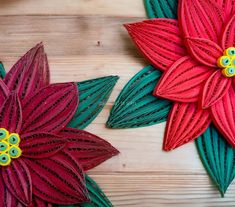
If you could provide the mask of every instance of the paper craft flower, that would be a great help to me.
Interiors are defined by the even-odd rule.
[[[154,95],[174,101],[167,123],[163,149],[168,151],[178,147],[200,136],[208,127],[211,122],[213,122],[231,146],[235,148],[235,47],[235,5],[229,1],[225,1],[221,4],[214,0],[179,0],[178,16],[179,20],[161,18],[125,25],[132,38],[138,47],[154,66],[161,69],[164,72],[154,91]]]
[[[66,127],[69,122],[73,117],[78,106],[78,91],[76,83],[70,83],[50,84],[49,75],[49,69],[46,55],[42,44],[38,44],[21,58],[12,68],[7,74],[5,78],[0,80],[0,163],[1,167],[0,180],[0,206],[18,207],[23,206],[50,206],[53,204],[62,204],[66,205],[82,203],[89,201],[88,192],[86,188],[84,176],[84,170],[89,170],[119,152],[108,143],[100,138],[85,131]]]

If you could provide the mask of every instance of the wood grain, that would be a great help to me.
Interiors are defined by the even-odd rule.
[[[210,181],[199,159],[194,142],[172,152],[168,153],[162,151],[162,141],[165,124],[161,124],[149,127],[138,129],[112,130],[105,128],[105,124],[112,106],[118,94],[130,78],[147,64],[147,63],[137,51],[122,26],[122,23],[138,21],[145,18],[145,11],[141,0],[51,0],[0,0],[0,57],[8,70],[21,55],[37,43],[43,41],[48,55],[51,68],[52,82],[80,81],[108,75],[119,75],[120,79],[104,109],[87,130],[100,136],[109,141],[121,151],[120,155],[106,162],[89,172],[92,177],[101,185],[116,207],[164,207],[168,206],[185,207],[215,207],[235,206],[235,188],[232,184],[223,200]]]

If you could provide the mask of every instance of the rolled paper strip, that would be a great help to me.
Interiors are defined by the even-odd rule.
[[[20,139],[19,135],[15,133],[11,133],[8,138],[8,140],[9,144],[14,145],[18,145],[20,143]]]
[[[231,77],[235,76],[235,67],[229,66],[231,67],[228,67],[222,70],[222,74],[226,77]]]
[[[0,165],[2,166],[6,166],[10,164],[11,163],[11,159],[9,155],[6,153],[4,153],[0,155]]]
[[[9,136],[9,132],[5,129],[4,128],[0,128],[0,140],[4,140],[5,139]]]
[[[230,57],[226,56],[221,56],[218,60],[218,66],[222,68],[224,68],[230,65],[231,64],[231,60]]]
[[[234,56],[231,60],[231,65],[234,66],[235,66],[235,58]]]
[[[235,47],[230,47],[226,49],[224,53],[225,55],[230,56],[235,56]]]
[[[1,141],[0,144],[0,153],[8,151],[10,146],[9,145],[6,141]]]
[[[11,146],[9,151],[8,152],[11,158],[19,158],[21,156],[22,152],[20,148],[16,146]]]

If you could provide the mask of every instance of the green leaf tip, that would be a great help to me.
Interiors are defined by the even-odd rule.
[[[160,78],[162,73],[151,66],[147,66],[134,76],[126,85],[121,92],[116,100],[112,109],[108,120],[106,124],[107,128],[134,128],[153,125],[154,124],[160,123],[166,120],[168,114],[171,107],[171,103],[169,101],[155,97],[152,94],[155,87],[157,83]]]
[[[177,19],[177,13],[178,1],[176,0],[144,0],[144,3],[147,15],[150,18],[166,18]]]
[[[227,143],[223,137],[213,125],[210,125],[206,131],[198,138],[196,139],[196,143],[199,154],[203,164],[213,182],[218,189],[223,198],[226,191],[233,180],[235,176],[235,150]]]
[[[3,64],[0,60],[0,78],[3,78],[1,79],[5,78],[6,74],[6,72]]]
[[[89,80],[80,82],[77,83],[78,88],[79,92],[79,103],[78,108],[73,118],[68,125],[68,127],[83,129],[91,123],[97,116],[103,108],[107,102],[110,95],[119,78],[118,76],[106,76],[108,77],[103,77]]]

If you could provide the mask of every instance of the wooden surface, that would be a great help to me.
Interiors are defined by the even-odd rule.
[[[142,0],[0,0],[0,58],[4,63],[7,69],[25,52],[37,43],[43,41],[48,54],[53,82],[79,81],[107,75],[119,75],[120,79],[107,105],[101,113],[87,129],[88,131],[96,134],[108,140],[121,151],[120,155],[104,163],[89,173],[99,183],[116,207],[159,207],[163,206],[194,207],[235,206],[235,186],[231,185],[224,199],[219,194],[210,181],[199,159],[193,142],[184,147],[169,153],[161,151],[164,124],[139,129],[113,130],[105,129],[105,123],[115,99],[123,87],[130,78],[147,64],[136,50],[122,26],[126,22],[133,22],[146,18]]]

